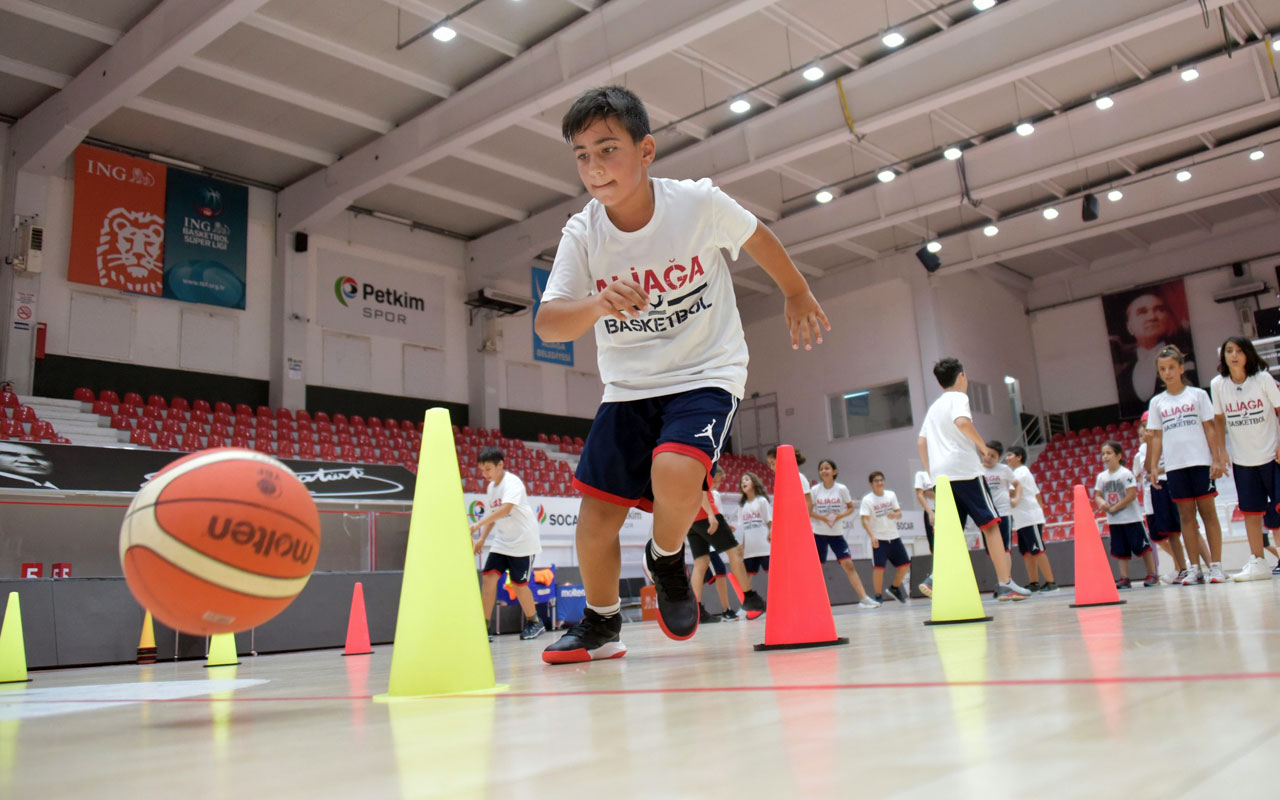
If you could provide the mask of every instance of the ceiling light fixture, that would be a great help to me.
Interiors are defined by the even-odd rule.
[[[816,82],[825,76],[825,71],[816,63],[806,68],[802,73],[802,77],[806,80],[812,82]]]
[[[930,253],[936,254],[943,248],[940,242],[936,240],[931,240],[926,245],[926,250]]]
[[[882,37],[883,44],[891,49],[896,48],[904,44],[906,40],[904,36],[895,30],[888,30]]]
[[[963,153],[959,147],[951,146],[944,151],[943,155],[948,160],[954,161],[960,159]]]
[[[1018,135],[1025,137],[1029,136],[1033,133],[1035,129],[1032,123],[1025,121],[1018,124],[1015,129]]]
[[[1265,155],[1264,151],[1260,150],[1253,150],[1249,155],[1250,160],[1255,161],[1261,160]]]
[[[1042,211],[1043,217],[1047,220],[1054,220],[1060,215],[1057,209],[1053,207],[1047,207]]]
[[[988,237],[992,237],[996,236],[1000,232],[997,226],[993,224],[990,225],[986,226],[983,230],[984,235]]]
[[[1123,194],[1119,189],[1115,189],[1108,192],[1107,199],[1111,202],[1117,202],[1123,198]]]
[[[734,113],[739,114],[747,112],[751,107],[751,103],[744,97],[738,97],[729,104],[729,110]]]
[[[876,175],[880,182],[885,183],[892,182],[896,177],[896,172],[889,168],[885,168]]]
[[[442,24],[434,28],[431,33],[432,37],[441,42],[449,42],[457,36],[456,31],[450,27]]]
[[[990,9],[996,4],[996,0],[973,0],[972,5],[978,11],[984,11]]]
[[[1176,180],[1179,182],[1186,182],[1190,180],[1192,176],[1191,172],[1187,170],[1179,170],[1175,175]]]
[[[1184,82],[1190,82],[1195,80],[1201,75],[1195,67],[1187,67],[1181,71],[1180,75]]]
[[[816,193],[814,198],[818,203],[823,204],[827,203],[834,199],[834,194],[830,191],[825,189]]]
[[[1100,110],[1108,110],[1114,106],[1114,100],[1109,96],[1103,96],[1096,99],[1095,106]]]

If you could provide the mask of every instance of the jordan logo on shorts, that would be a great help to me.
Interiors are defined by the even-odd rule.
[[[713,450],[716,446],[716,441],[714,433],[714,419],[699,433],[695,435],[695,438],[705,437],[708,438]]]

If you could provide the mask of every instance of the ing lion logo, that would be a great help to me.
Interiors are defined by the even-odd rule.
[[[97,268],[100,285],[137,293],[160,294],[163,268],[164,218],[150,212],[114,208],[105,216],[97,247]]]

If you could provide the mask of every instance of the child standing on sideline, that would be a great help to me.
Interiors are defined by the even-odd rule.
[[[1013,517],[1012,526],[1017,535],[1019,550],[1024,560],[1030,581],[1034,582],[1043,577],[1045,582],[1036,590],[1040,593],[1049,593],[1058,591],[1043,539],[1043,528],[1046,520],[1039,499],[1038,485],[1026,462],[1026,450],[1017,445],[1009,447],[1006,462],[1013,470],[1014,483],[1011,494],[1011,502]]]
[[[1166,474],[1163,456],[1156,467],[1162,484],[1152,486],[1145,468],[1147,451],[1151,433],[1147,426],[1150,412],[1143,412],[1139,422],[1141,443],[1135,456],[1132,469],[1140,482],[1140,491],[1143,496],[1143,508],[1149,536],[1156,545],[1170,555],[1174,562],[1175,570],[1171,579],[1167,574],[1161,578],[1167,583],[1180,583],[1187,573],[1186,553],[1182,541],[1181,525],[1178,510],[1168,490],[1163,485]],[[1204,565],[1208,569],[1208,546],[1197,526],[1197,540]]]
[[[1003,444],[997,440],[989,440],[985,443],[990,452],[984,454],[982,461],[984,472],[984,479],[996,510],[1000,517],[1000,528],[1005,551],[1011,551],[1012,511],[1010,500],[1010,491],[1014,482],[1012,469],[1000,459],[1004,452]],[[1038,588],[1038,584],[1031,584],[1026,587],[1033,592]]]
[[[935,495],[933,481],[926,470],[918,470],[914,477],[914,489],[917,501],[923,512],[925,532],[931,556],[934,551],[934,528],[935,520],[934,499]],[[932,571],[919,586],[921,592],[927,597],[932,597]]]
[[[621,559],[619,532],[632,506],[653,511],[653,536],[645,550],[645,566],[656,587],[659,626],[671,639],[689,639],[696,631],[700,614],[684,566],[684,542],[727,438],[746,380],[748,353],[724,250],[734,259],[744,249],[780,288],[793,350],[819,343],[828,319],[778,239],[749,212],[706,179],[694,182],[649,177],[657,149],[644,105],[634,93],[618,85],[586,90],[562,118],[562,134],[572,148],[580,179],[593,199],[566,223],[535,323],[536,333],[548,342],[571,341],[593,330],[604,393],[576,471],[574,486],[583,494],[575,540],[588,604],[584,619],[543,652],[544,662],[560,664],[623,656],[619,594]]]
[[[546,630],[536,611],[536,605],[528,585],[534,556],[541,551],[538,519],[529,502],[525,486],[519,477],[505,469],[503,451],[495,447],[486,447],[478,455],[478,462],[482,475],[488,482],[484,516],[469,527],[472,533],[481,533],[473,548],[477,555],[481,552],[490,534],[497,531],[482,570],[482,607],[487,621],[491,617],[501,576],[505,571],[509,576],[525,619],[520,639],[534,639]]]
[[[1280,406],[1280,390],[1249,338],[1233,336],[1226,339],[1221,349],[1217,375],[1210,381],[1219,459],[1225,462],[1229,449],[1239,508],[1244,516],[1251,556],[1233,580],[1242,582],[1272,578],[1263,556],[1263,517],[1268,509],[1275,509],[1280,502],[1280,427],[1277,421],[1277,410]]]
[[[1137,506],[1138,484],[1132,472],[1123,466],[1123,447],[1119,442],[1107,441],[1100,449],[1105,468],[1098,476],[1095,483],[1094,502],[1097,509],[1106,513],[1110,532],[1110,553],[1119,562],[1120,576],[1117,582],[1117,589],[1130,589],[1129,566],[1131,557],[1138,554],[1143,560],[1147,571],[1143,586],[1153,586],[1159,583],[1151,546],[1143,523],[1141,509]]]
[[[1004,548],[999,529],[999,519],[983,479],[982,456],[986,456],[989,450],[973,423],[967,394],[968,382],[961,363],[956,358],[943,358],[934,365],[933,373],[944,391],[930,406],[918,436],[918,450],[926,471],[937,480],[944,476],[949,479],[955,503],[961,518],[971,518],[982,532],[999,582],[997,595],[1000,600],[1024,600],[1030,592],[1012,581],[1009,554]]]
[[[844,537],[842,520],[855,512],[850,492],[844,484],[836,482],[838,470],[833,461],[825,459],[819,462],[819,483],[812,486],[809,496],[810,514],[819,562],[825,562],[828,549],[835,555],[851,586],[859,598],[859,605],[863,607],[876,607],[880,603],[869,598],[854,566],[847,541]]]
[[[872,490],[861,499],[860,508],[861,522],[871,540],[873,551],[873,585],[876,602],[882,602],[882,593],[886,563],[892,563],[897,570],[889,588],[890,594],[900,602],[906,603],[906,595],[902,583],[909,569],[911,560],[901,540],[895,521],[903,517],[895,492],[885,489],[885,478],[883,472],[876,470],[867,477]]]
[[[719,485],[720,472],[712,480],[712,488],[704,493],[703,510],[705,516],[693,522],[688,537],[689,547],[694,560],[690,581],[699,607],[700,622],[716,622],[701,604],[703,580],[711,563],[712,548],[728,557],[733,572],[744,592],[743,605],[747,611],[764,612],[764,601],[751,587],[751,579],[744,569],[742,550],[732,528],[719,511],[718,491],[714,488]],[[722,604],[726,611],[729,607],[726,599]]]
[[[743,543],[744,567],[747,574],[753,577],[761,571],[768,572],[771,537],[772,510],[767,492],[761,479],[753,473],[747,472],[742,477],[740,487],[742,495],[739,508],[738,527]],[[745,610],[748,621],[759,617],[764,611]]]
[[[1217,456],[1217,437],[1211,401],[1207,392],[1183,382],[1185,355],[1173,345],[1160,349],[1157,359],[1157,369],[1166,389],[1150,400],[1147,426],[1150,431],[1146,467],[1153,489],[1169,491],[1177,507],[1188,557],[1188,570],[1182,585],[1225,582],[1227,578],[1220,567],[1221,532],[1214,501],[1217,494],[1214,480],[1224,473],[1225,458]],[[1199,540],[1196,517],[1198,511],[1203,521],[1210,550],[1208,575],[1204,574],[1197,563]],[[1167,472],[1161,481],[1157,467],[1163,455]]]

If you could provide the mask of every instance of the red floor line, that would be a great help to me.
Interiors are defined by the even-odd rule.
[[[703,687],[675,687],[640,689],[503,692],[491,695],[479,694],[441,695],[430,699],[520,698],[586,696],[768,692],[845,691],[883,689],[914,689],[968,687],[1019,687],[1197,682],[1218,682],[1280,679],[1280,672],[1263,672],[1161,676],[1126,676],[1036,679],[1008,679],[981,681],[953,681],[895,682]],[[0,696],[0,707],[8,700],[17,703],[43,704],[84,703],[120,704],[125,703],[296,702],[323,701],[370,700],[372,695],[214,698],[208,697],[172,698],[145,700],[123,699],[23,699],[20,695]]]

